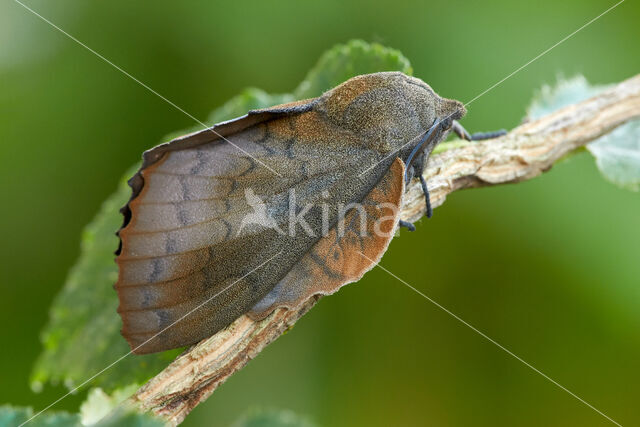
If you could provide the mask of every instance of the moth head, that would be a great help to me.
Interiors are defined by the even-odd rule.
[[[426,131],[438,118],[441,123],[440,127],[442,134],[450,129],[454,120],[461,118],[465,113],[464,107],[460,102],[443,98],[438,95],[425,83],[418,79],[399,72],[382,72],[371,74],[356,76],[324,94],[319,101],[328,118],[336,125],[355,134],[361,141],[380,152],[389,152],[397,149]]]
[[[466,109],[460,101],[438,97],[438,105],[436,109],[436,115],[440,122],[440,127],[443,132],[449,131],[453,125],[453,121],[461,119],[466,113]]]

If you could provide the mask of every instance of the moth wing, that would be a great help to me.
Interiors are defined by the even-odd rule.
[[[371,164],[379,153],[372,153],[329,124],[313,107],[314,100],[310,100],[250,113],[242,118],[216,126],[223,139],[209,131],[202,131],[159,146],[145,153],[142,167],[130,182],[133,192],[131,200],[123,210],[125,222],[119,233],[122,242],[118,253],[119,277],[115,285],[120,301],[119,310],[123,323],[122,332],[133,350],[139,354],[160,351],[194,343],[215,333],[249,310],[289,273],[317,239],[302,232],[289,236],[283,232],[290,206],[289,191],[294,188],[298,205],[320,202],[324,193],[336,196],[329,201],[333,214],[338,203],[359,202],[377,182],[360,179],[354,171],[363,164]]]
[[[217,124],[209,128],[181,136],[144,152],[142,165],[139,171],[129,180],[129,184],[132,189],[132,194],[130,202],[140,193],[144,184],[142,176],[142,171],[159,161],[167,152],[188,149],[215,142],[220,143],[228,142],[227,137],[243,131],[248,128],[278,117],[284,117],[305,112],[311,110],[318,98],[310,99],[297,101],[268,108],[249,111],[246,115]],[[121,210],[125,218],[123,229],[127,224],[131,215],[128,202]],[[120,252],[119,248],[116,254]]]
[[[325,236],[315,243],[293,268],[248,314],[255,320],[263,319],[274,309],[279,307],[296,308],[314,295],[330,295],[346,284],[357,281],[379,261],[389,245],[398,222],[404,188],[404,179],[405,167],[401,159],[397,158],[381,180],[361,202],[364,211],[353,209],[345,217],[343,229],[337,225]]]

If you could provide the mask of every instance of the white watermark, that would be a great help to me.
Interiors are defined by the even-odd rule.
[[[390,237],[395,231],[395,226],[399,219],[399,208],[396,204],[388,202],[374,203],[368,199],[363,203],[351,203],[331,202],[329,193],[325,191],[321,194],[322,198],[320,202],[299,204],[295,188],[289,188],[287,196],[287,204],[280,200],[280,206],[273,202],[269,203],[266,198],[261,197],[251,188],[245,188],[245,200],[252,211],[243,216],[236,235],[240,235],[248,230],[271,229],[284,236],[294,237],[300,233],[309,237],[325,237],[335,228],[338,237],[343,237],[349,233],[353,233],[360,237]]]

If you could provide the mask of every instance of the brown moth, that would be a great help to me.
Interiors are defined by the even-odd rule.
[[[406,181],[420,174],[428,155],[452,128],[466,138],[468,134],[455,121],[466,113],[459,101],[441,98],[423,81],[395,71],[357,76],[318,97],[250,112],[242,117],[176,139],[145,152],[142,167],[129,182],[133,196],[122,210],[125,220],[119,234],[122,243],[117,252],[119,311],[123,322],[122,333],[135,353],[151,353],[191,344],[214,334],[244,314],[260,320],[277,307],[295,307],[314,295],[329,295],[345,284],[358,280],[384,253],[397,226]]]

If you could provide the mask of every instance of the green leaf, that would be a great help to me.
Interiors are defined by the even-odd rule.
[[[319,96],[325,91],[342,83],[350,78],[358,75],[384,71],[400,71],[411,76],[413,70],[408,59],[397,50],[385,47],[375,43],[370,44],[361,40],[353,40],[343,45],[338,45],[323,54],[319,61],[294,91],[295,99],[305,99]]]
[[[124,405],[118,407],[112,412],[95,424],[91,425],[98,427],[166,427],[170,425],[168,422],[150,413],[140,413],[134,408]]]
[[[584,76],[579,75],[568,79],[559,76],[555,85],[544,85],[534,96],[527,110],[527,116],[531,121],[542,117],[569,105],[577,103],[596,95],[611,86],[609,85],[590,85]]]
[[[623,188],[636,191],[640,190],[640,120],[635,120],[620,126],[611,132],[588,144],[587,148],[596,159],[597,166],[606,179]],[[590,85],[584,76],[577,76],[570,79],[559,79],[554,87],[545,85],[534,98],[528,109],[528,115],[529,119],[535,119],[551,113],[561,108],[587,99],[612,86],[609,85]]]
[[[100,388],[95,388],[89,391],[87,398],[80,406],[80,411],[81,421],[83,425],[90,425],[95,423],[102,419],[135,392],[139,388],[139,384],[132,384],[124,388],[117,389],[110,395],[106,393]]]
[[[209,126],[228,120],[242,116],[251,110],[266,108],[276,105],[290,102],[295,100],[292,94],[270,94],[258,88],[246,88],[239,94],[235,96],[218,108],[211,112],[207,120]],[[173,132],[165,137],[164,140],[168,141],[180,136],[190,133],[202,130],[204,128],[200,125],[196,123],[193,127]]]
[[[98,420],[94,419],[88,420],[82,417],[78,414],[71,414],[66,412],[56,411],[47,411],[37,416],[28,422],[29,427],[80,427],[89,425],[93,426],[104,427],[164,427],[168,425],[167,422],[149,413],[139,413],[133,408],[125,406],[121,406],[102,420]],[[17,427],[31,418],[34,414],[32,408],[6,406],[0,406],[0,427]]]
[[[619,127],[586,146],[596,159],[596,164],[603,175],[610,181],[621,187],[634,191],[640,191],[640,120],[635,120]]]
[[[335,46],[323,54],[317,63],[307,74],[305,78],[292,93],[278,94],[270,94],[258,88],[247,88],[211,113],[207,121],[210,125],[245,115],[249,110],[266,108],[280,104],[319,96],[326,91],[357,75],[373,73],[383,71],[399,71],[412,75],[412,68],[408,59],[399,51],[374,43],[370,44],[361,40],[352,40],[345,44]],[[195,126],[189,130],[172,133],[166,139],[171,139],[186,133],[201,130],[202,126]]]
[[[250,110],[266,108],[276,105],[291,102],[295,100],[292,94],[269,94],[261,89],[253,88],[247,88],[238,95],[232,98],[223,105],[212,112],[209,117],[209,122],[213,124],[244,115]]]
[[[81,426],[80,421],[80,417],[76,414],[71,414],[64,412],[46,412],[39,415],[27,424],[31,427],[47,426],[48,427],[64,427]],[[5,427],[16,427],[30,419],[34,414],[33,408],[15,407],[5,405],[0,407],[0,426]]]
[[[263,409],[254,409],[251,410],[239,420],[232,424],[232,427],[314,427],[313,423],[307,419],[298,415],[291,411],[287,410]]]
[[[33,390],[38,390],[47,382],[63,382],[70,388],[80,384],[129,352],[129,347],[120,334],[121,321],[116,311],[118,301],[113,286],[118,276],[113,252],[119,244],[115,233],[123,222],[119,210],[130,197],[130,190],[123,178],[116,192],[105,202],[96,216],[83,233],[80,256],[51,308],[49,321],[42,334],[44,350],[35,364],[31,380]],[[408,60],[399,51],[357,40],[335,47],[325,53],[293,94],[270,94],[257,88],[247,88],[210,114],[209,120],[211,124],[243,115],[249,110],[262,108],[318,95],[355,75],[383,71],[400,71],[410,74],[412,70]],[[159,371],[178,354],[179,350],[141,356],[129,355],[99,375],[93,382],[108,391],[134,383],[143,383]],[[176,132],[164,140],[202,128],[197,126],[189,130]],[[125,178],[132,176],[139,167],[135,166],[126,173]]]

